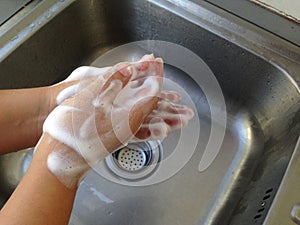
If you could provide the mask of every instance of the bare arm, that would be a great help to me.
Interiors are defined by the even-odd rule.
[[[56,98],[59,92],[71,84],[70,82],[48,87],[34,88],[28,89],[6,90],[0,90],[0,142],[0,154],[8,153],[29,147],[35,146],[42,133],[42,126],[45,119],[53,108],[57,106],[56,102]]]
[[[60,105],[53,110],[47,118],[43,126],[43,134],[36,148],[32,162],[26,174],[11,197],[0,212],[0,223],[11,225],[38,225],[43,224],[60,225],[64,225],[68,224],[78,184],[83,177],[90,169],[94,162],[98,161],[128,140],[138,129],[146,116],[152,112],[158,100],[156,96],[160,93],[161,82],[160,78],[162,69],[159,74],[150,78],[154,87],[147,85],[139,87],[130,87],[127,85],[133,74],[127,70],[123,73],[118,71],[114,72],[108,79],[101,78],[87,86],[77,94],[66,100]],[[121,94],[122,97],[127,96],[120,104],[114,105],[119,93],[128,87],[131,92],[127,94]],[[97,152],[91,151],[90,147],[94,146],[94,136],[103,143],[102,148],[97,148]],[[74,132],[73,127],[86,128],[86,132],[81,136],[77,136]],[[129,134],[125,126],[121,126],[126,115],[129,115],[128,120],[130,127]],[[113,115],[117,115],[117,122],[116,126],[120,128],[115,133],[113,128],[114,124],[111,119]],[[83,144],[81,149],[77,149],[77,145],[72,146],[73,141]],[[120,140],[117,136],[118,131],[121,134],[118,136],[126,138]],[[89,124],[91,117],[95,123]],[[158,61],[158,66],[162,67],[162,63]],[[90,129],[95,125],[97,130]],[[103,108],[102,103],[108,104]],[[127,108],[132,104],[133,108]],[[55,134],[60,131],[59,136]],[[71,142],[67,140],[71,137]]]
[[[47,156],[53,149],[60,148],[69,148],[52,139],[49,135],[45,134],[42,139],[35,154],[34,155],[33,160],[26,174],[4,207],[0,210],[0,223],[8,225],[18,225],[22,224],[27,225],[59,225],[68,224],[71,211],[76,192],[76,189],[70,189],[66,187],[51,173],[47,167]]]
[[[154,59],[149,68],[155,70],[155,75],[145,78],[140,82],[127,83],[131,80],[134,73],[128,74],[117,71],[106,78],[99,78],[73,96],[67,99],[51,112],[44,125],[44,132],[37,147],[31,164],[26,174],[9,200],[0,212],[0,223],[11,225],[29,225],[42,224],[61,225],[68,224],[69,217],[71,212],[78,184],[82,178],[94,164],[132,138],[134,134],[141,134],[136,137],[144,139],[149,138],[148,129],[151,137],[151,129],[147,128],[153,118],[160,116],[159,106],[155,113],[151,113],[156,107],[161,88],[162,62]],[[6,114],[0,118],[0,122],[8,125],[13,137],[8,140],[2,139],[5,143],[1,145],[0,149],[7,149],[11,145],[10,151],[35,144],[42,133],[42,125],[47,115],[56,105],[56,96],[64,87],[56,86],[57,90],[48,92],[47,88],[29,89],[15,94],[13,104],[21,104],[5,109]],[[161,108],[163,112],[169,112],[168,116],[159,121],[160,127],[163,120],[170,121],[170,117],[174,121],[170,124],[164,123],[168,128],[169,132],[176,128],[176,123],[180,123],[181,116],[188,115],[187,120],[193,115],[191,109],[181,107],[177,111],[178,105],[163,103]],[[13,102],[9,100],[9,90],[2,99],[2,106],[10,106]],[[143,74],[147,68],[143,62],[143,66],[136,66],[139,74]],[[177,95],[172,94],[164,98],[176,101]],[[10,124],[20,117],[22,122],[11,126]],[[139,133],[138,130],[144,120],[146,127]],[[39,106],[38,110],[27,109],[30,106]],[[94,140],[98,140],[101,147],[95,146]],[[28,138],[23,137],[15,143],[20,134]],[[27,104],[28,98],[33,98],[32,102]],[[129,134],[126,128],[125,124],[129,124]],[[82,129],[87,132],[79,133],[75,133]],[[80,143],[80,150],[75,143]],[[5,133],[4,129],[0,128],[1,132]],[[61,132],[57,135],[57,129]],[[153,124],[156,129],[155,120]],[[127,123],[123,122],[128,119]]]

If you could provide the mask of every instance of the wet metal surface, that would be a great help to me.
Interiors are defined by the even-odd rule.
[[[28,15],[27,22],[16,39],[9,39],[16,31],[7,27],[1,43],[0,54],[0,82],[1,88],[29,87],[52,84],[65,78],[72,70],[81,65],[89,65],[93,62],[101,66],[96,59],[112,48],[130,42],[142,40],[161,40],[178,44],[192,51],[203,60],[217,80],[224,95],[227,114],[227,125],[220,151],[213,163],[204,172],[199,172],[199,164],[215,121],[211,117],[211,110],[219,104],[209,105],[204,91],[195,82],[205,74],[188,74],[172,65],[165,64],[165,77],[184,88],[189,98],[184,98],[182,102],[192,101],[200,122],[199,139],[194,154],[184,167],[168,180],[152,185],[142,186],[136,185],[149,179],[164,169],[164,163],[159,164],[153,173],[138,181],[129,181],[132,186],[123,185],[125,181],[111,172],[104,162],[98,164],[102,174],[92,171],[80,185],[70,222],[73,225],[100,223],[105,225],[120,224],[153,225],[157,224],[213,225],[226,224],[243,225],[262,224],[272,204],[296,145],[300,130],[300,100],[299,95],[300,53],[299,48],[275,36],[233,16],[205,2],[197,4],[189,1],[162,0],[102,1],[79,0],[75,1],[64,0],[48,5],[40,5],[36,12],[38,16]],[[2,203],[6,201],[24,172],[25,162],[24,158],[30,158],[30,153],[23,152],[0,157],[1,179],[0,198]],[[187,128],[171,135],[162,142],[162,159],[172,154],[180,135],[184,135],[180,140],[183,144],[182,152],[190,150],[189,137],[197,128],[197,121],[193,120]],[[126,60],[148,52],[137,52],[133,50],[119,56],[114,60]],[[159,56],[164,54],[164,48],[154,53]],[[35,24],[34,28],[30,30],[30,24]],[[174,161],[174,165],[182,163]]]
[[[0,2],[0,25],[8,19],[15,13],[27,4],[31,0],[3,0],[1,1]]]

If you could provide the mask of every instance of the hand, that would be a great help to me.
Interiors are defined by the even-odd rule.
[[[188,106],[175,103],[181,100],[180,94],[174,91],[162,91],[157,106],[151,114],[146,117],[137,133],[128,142],[136,142],[149,140],[164,139],[170,133],[174,131],[182,128],[187,125],[188,121],[194,116],[193,110]],[[82,66],[73,71],[69,77],[64,81],[59,84],[63,84],[68,83],[73,85],[69,87],[60,92],[60,93],[57,97],[57,103],[59,104],[68,98],[75,94],[79,87],[79,81],[85,81],[85,83],[91,82],[98,77],[107,76],[107,72],[113,67],[98,68],[94,67]],[[140,60],[146,59],[150,55],[146,55]],[[124,66],[124,64],[120,62],[119,67]]]
[[[51,172],[57,176],[66,186],[73,187],[77,180],[86,173],[87,169],[86,161],[91,166],[95,165],[99,160],[129,141],[138,130],[147,115],[151,113],[156,106],[161,89],[162,83],[163,64],[161,59],[156,59],[152,56],[146,56],[141,61],[134,63],[125,63],[117,64],[101,77],[91,78],[93,82],[83,82],[75,85],[78,93],[65,100],[51,112],[44,124],[43,130],[53,138],[69,147],[67,150],[55,149],[48,155],[48,166]]]
[[[143,124],[135,135],[129,142],[134,142],[150,140],[161,140],[168,136],[172,132],[180,129],[186,126],[189,120],[194,116],[194,112],[190,107],[185,105],[177,104],[175,103],[181,100],[181,95],[174,91],[162,91],[160,98],[157,105],[157,108],[152,111],[152,113],[147,116],[143,122]]]

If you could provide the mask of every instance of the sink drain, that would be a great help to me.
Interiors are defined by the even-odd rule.
[[[134,180],[141,179],[147,176],[155,170],[161,157],[162,146],[160,141],[146,141],[148,142],[131,143],[124,147],[120,149],[105,159],[106,164],[109,169],[116,175],[121,178],[129,180]]]
[[[135,171],[139,170],[143,168],[147,165],[147,154],[146,152],[142,150],[138,150],[127,147],[122,148],[117,155],[117,162],[119,163],[120,167],[126,170],[131,171]]]

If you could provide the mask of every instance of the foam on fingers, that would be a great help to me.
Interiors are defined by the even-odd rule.
[[[114,100],[120,91],[121,91],[123,84],[120,80],[114,80],[112,81],[111,81],[108,87],[98,96],[92,101],[93,106],[97,109],[101,108],[106,115],[110,110]]]
[[[63,90],[58,96],[58,102],[62,103],[52,111],[46,120],[43,127],[43,131],[55,139],[72,149],[67,151],[60,149],[56,149],[49,154],[47,163],[49,169],[62,183],[71,188],[78,184],[78,180],[89,170],[89,166],[93,166],[100,160],[113,151],[121,145],[128,142],[140,126],[146,116],[154,109],[161,91],[163,65],[161,60],[156,60],[153,55],[149,55],[142,58],[139,62],[131,63],[120,63],[113,67],[102,69],[97,68],[81,67],[74,71],[66,81],[74,81],[79,79],[80,84],[84,83],[84,85],[72,86],[68,89]],[[156,124],[153,132],[158,134]],[[90,84],[85,82],[87,77],[91,82]]]
[[[162,91],[160,97],[163,99],[174,102],[177,102],[181,100],[181,96],[178,92],[174,91]]]
[[[134,138],[132,138],[131,142],[135,142],[149,140],[164,139],[169,133],[182,128],[186,126],[189,120],[193,118],[194,114],[193,110],[189,107],[184,105],[177,104],[173,102],[167,100],[167,95],[165,95],[159,100],[157,109],[152,111],[152,113],[146,117],[143,124],[141,128],[137,133]],[[177,91],[176,94],[171,93],[172,96],[171,99],[175,99],[172,97],[178,95]],[[176,101],[179,97],[175,97]]]
[[[109,71],[112,67],[105,67],[101,68],[86,66],[83,66],[79,67],[72,72],[68,78],[63,81],[64,82],[68,82],[72,81],[81,80],[90,77],[101,77]]]

